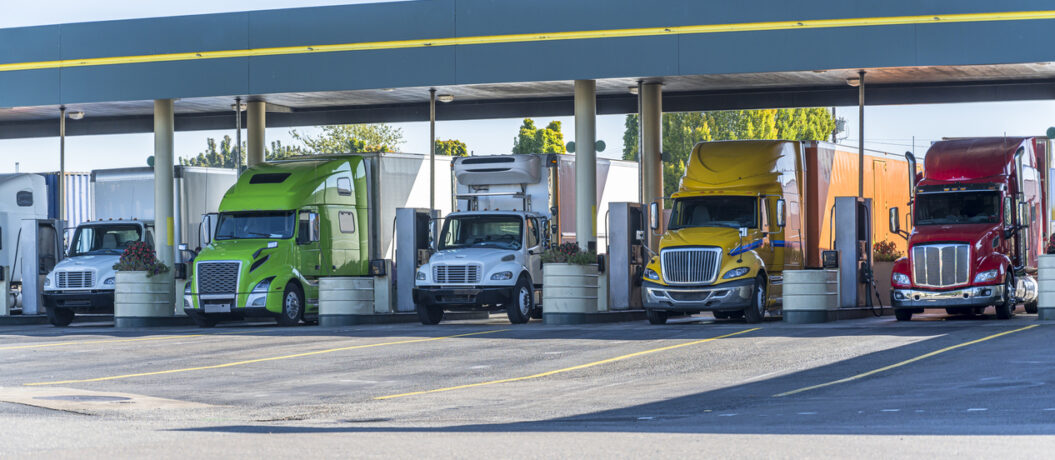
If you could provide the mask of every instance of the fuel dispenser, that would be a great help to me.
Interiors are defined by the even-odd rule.
[[[644,207],[641,203],[615,202],[609,204],[607,225],[608,245],[606,258],[608,279],[608,310],[628,310],[641,309],[641,287],[643,271],[648,260],[645,247],[648,238]]]
[[[44,281],[47,275],[64,256],[65,252],[65,246],[63,242],[64,228],[62,221],[54,219],[27,219],[22,221],[18,242],[17,251],[22,254],[14,256],[21,264],[21,286],[22,314],[27,315],[43,314],[45,312],[42,297]]]
[[[413,293],[417,269],[428,262],[432,250],[434,235],[438,234],[435,227],[439,221],[439,211],[420,208],[397,208],[395,222],[395,276],[393,282],[396,293],[396,312],[415,312]]]
[[[872,262],[872,200],[856,197],[836,197],[834,209],[835,240],[834,247],[838,252],[840,308],[871,306],[872,278],[871,272]]]

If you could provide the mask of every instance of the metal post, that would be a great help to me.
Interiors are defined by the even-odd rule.
[[[154,117],[155,153],[154,157],[155,193],[154,203],[155,209],[155,245],[158,259],[171,267],[175,259],[174,248],[174,199],[173,154],[174,146],[173,101],[169,99],[155,100],[154,107]]]
[[[864,167],[865,159],[864,134],[865,112],[865,71],[859,71],[859,196],[860,198],[864,198]]]
[[[66,217],[65,206],[65,146],[66,124],[66,108],[64,105],[60,107],[60,169],[57,184],[59,200],[59,207],[58,214],[60,220],[65,221]]]
[[[264,162],[264,151],[266,123],[266,103],[263,101],[251,101],[247,103],[247,151],[246,158],[248,167],[252,167]]]
[[[663,207],[663,196],[662,139],[662,85],[658,83],[650,83],[643,85],[641,91],[641,112],[640,123],[642,135],[642,174],[643,202],[647,205],[653,202],[658,202],[661,211]],[[660,237],[654,232],[649,232],[648,247],[658,247]]]
[[[429,159],[429,183],[430,211],[435,210],[435,159],[436,147],[435,124],[436,88],[429,88],[429,106],[430,128]]]
[[[595,146],[596,140],[596,82],[592,80],[576,80],[574,84],[574,102],[576,157],[575,165],[576,175],[576,240],[581,249],[587,250],[596,244],[596,186],[597,166]]]
[[[242,129],[241,124],[242,118],[241,114],[242,110],[241,98],[236,96],[234,108],[236,116],[236,144],[233,150],[235,156],[234,160],[234,164],[236,171],[236,177],[240,175],[241,171],[241,139]]]

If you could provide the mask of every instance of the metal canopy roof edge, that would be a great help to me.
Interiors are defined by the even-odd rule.
[[[858,18],[803,20],[659,27],[577,31],[458,37],[350,43],[190,52],[59,60],[0,64],[0,72],[145,63],[266,56],[433,47],[537,42],[607,38],[617,38],[785,30],[883,26],[948,23],[1015,21],[1055,19],[1055,10],[1027,11],[901,16]]]

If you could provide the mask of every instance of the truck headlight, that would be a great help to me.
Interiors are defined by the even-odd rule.
[[[503,271],[505,272],[500,272],[492,274],[491,280],[499,281],[508,280],[512,279],[513,275],[512,271]]]
[[[645,277],[648,279],[657,281],[661,280],[659,275],[655,270],[651,269],[646,269],[645,272]]]
[[[44,286],[46,287],[51,286],[51,281],[50,277],[46,277],[44,281]]]
[[[426,273],[423,271],[417,271],[415,276],[416,280],[425,280],[426,278]]]
[[[892,284],[903,286],[910,286],[911,284],[910,280],[908,275],[900,273],[892,273]]]
[[[740,277],[746,275],[750,271],[750,267],[739,267],[730,270],[725,273],[722,278],[725,279],[730,279]]]
[[[998,274],[998,270],[987,270],[989,271],[984,271],[977,274],[974,280],[974,283],[979,283],[988,282],[996,279]]]
[[[261,308],[266,307],[266,299],[273,277],[269,277],[261,281],[253,288],[248,297],[246,303],[247,307],[256,307]]]
[[[109,286],[114,286],[115,284],[115,278],[113,277],[112,277],[105,279],[103,282],[104,285]]]
[[[191,283],[187,282],[185,286],[184,295],[184,309],[193,309],[193,300],[191,294],[192,294]]]

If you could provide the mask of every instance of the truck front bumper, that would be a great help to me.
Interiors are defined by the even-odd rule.
[[[274,318],[277,314],[264,308],[250,308],[245,307],[241,308],[231,308],[230,311],[208,311],[198,308],[184,308],[184,312],[190,315],[200,315],[212,318],[239,319],[263,317]]]
[[[966,288],[946,291],[935,291],[908,289],[894,289],[891,293],[892,306],[897,309],[908,308],[920,309],[925,308],[987,307],[1003,301],[1004,291],[1004,285],[992,285]]]
[[[452,288],[436,287],[423,287],[413,289],[414,303],[432,306],[441,306],[445,308],[456,307],[463,309],[487,309],[487,306],[495,306],[511,302],[513,286],[469,286]]]
[[[642,293],[643,308],[673,311],[685,311],[689,312],[706,311],[739,310],[750,306],[755,283],[753,279],[728,282],[716,285],[695,287],[685,286],[666,286],[647,281],[643,282]]]
[[[114,306],[114,291],[110,290],[92,290],[88,291],[45,291],[42,296],[45,306],[49,308],[66,308],[80,312],[89,312],[112,313]]]

